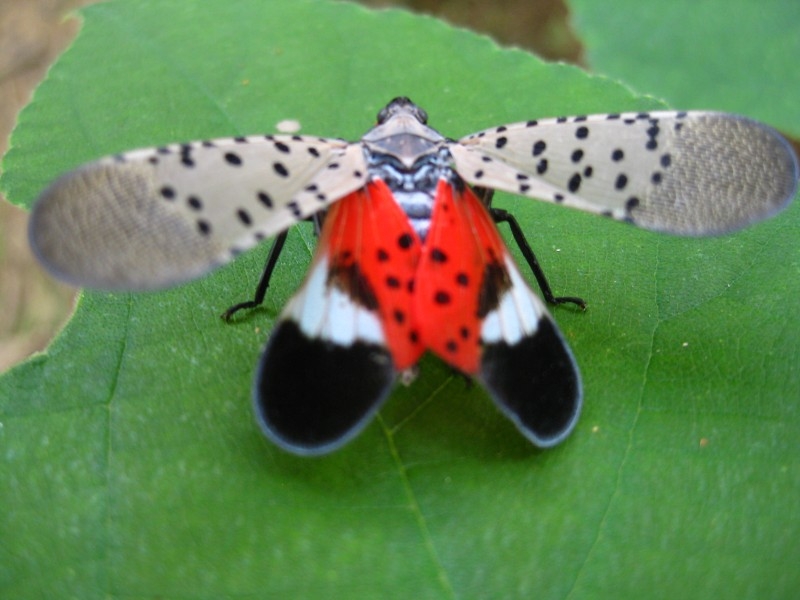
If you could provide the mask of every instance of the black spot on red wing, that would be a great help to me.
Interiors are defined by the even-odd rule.
[[[444,290],[438,290],[434,295],[434,303],[441,305],[447,305],[451,303],[452,299],[450,293]]]
[[[380,262],[384,262],[388,261],[390,257],[388,252],[384,249],[378,249],[377,252],[376,256],[378,261]]]
[[[470,331],[468,327],[464,326],[461,326],[459,330],[459,334],[462,339],[465,340],[469,339],[470,335]]]
[[[419,341],[419,336],[417,331],[415,330],[411,330],[408,335],[410,340],[413,344],[417,344]]]
[[[403,233],[397,240],[398,245],[401,249],[405,250],[411,247],[413,243],[413,236],[408,233]]]
[[[393,289],[397,289],[401,287],[401,281],[396,277],[390,275],[385,278],[386,286]]]
[[[322,454],[336,449],[354,436],[362,429],[389,394],[396,375],[387,347],[357,341],[349,346],[341,346],[316,338],[308,338],[292,320],[280,321],[274,330],[260,361],[254,388],[254,406],[260,425],[267,436],[284,449],[299,454]]]
[[[430,253],[430,258],[431,256],[432,261],[439,263],[443,263],[447,262],[448,258],[447,254],[439,248],[433,248]]]
[[[560,334],[549,319],[540,319],[537,331],[514,345],[503,343],[489,344],[484,347],[481,360],[480,379],[496,404],[515,424],[526,437],[537,446],[546,447],[556,444],[572,430],[580,413],[582,401],[582,387],[579,373],[570,352]]]
[[[463,272],[459,272],[456,276],[456,284],[462,287],[467,287],[469,284],[469,277],[467,273]]]
[[[458,349],[458,345],[456,341],[451,339],[446,341],[445,346],[446,350],[451,353],[455,353]]]
[[[501,296],[511,287],[511,281],[506,268],[498,262],[490,262],[485,267],[479,293],[478,299],[477,318],[481,319],[485,318],[489,312],[496,309],[499,305]]]
[[[395,321],[399,324],[403,324],[405,321],[406,317],[405,313],[401,310],[397,309],[395,309],[392,314]]]

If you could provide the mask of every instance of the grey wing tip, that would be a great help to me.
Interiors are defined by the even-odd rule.
[[[716,235],[733,232],[776,215],[788,206],[797,192],[800,171],[796,154],[787,140],[775,129],[750,118],[724,113],[690,113],[694,118],[676,124],[675,138],[668,151],[673,153],[673,164],[667,169],[661,185],[651,185],[642,203],[632,208],[629,214],[633,223],[649,229],[683,235],[698,236]]]
[[[153,174],[146,166],[129,163],[98,161],[62,175],[42,193],[32,208],[29,224],[29,243],[36,258],[56,277],[72,285],[112,291],[143,291],[164,288],[199,276],[221,262],[221,252],[211,241],[202,237],[183,216],[169,209],[155,191]]]
[[[776,214],[788,206],[797,193],[800,176],[800,166],[797,155],[792,145],[787,138],[774,128],[757,121],[744,117],[740,117],[748,126],[760,129],[771,143],[765,143],[762,150],[763,158],[769,161],[775,183],[774,193],[770,203],[774,210],[771,214]]]

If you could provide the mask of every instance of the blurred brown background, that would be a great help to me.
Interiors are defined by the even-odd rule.
[[[70,313],[75,291],[54,281],[41,271],[28,249],[25,212],[9,204],[0,195],[0,373],[45,346]],[[68,17],[69,10],[98,0],[0,0],[0,157],[8,148],[9,137],[18,113],[29,100],[35,87],[44,77],[49,66],[68,45],[78,30],[78,20]],[[561,0],[438,0],[361,0],[365,4],[376,7],[400,5],[419,12],[435,14],[455,24],[488,34],[502,44],[529,48],[545,58],[581,62],[581,46],[569,29],[566,9]]]

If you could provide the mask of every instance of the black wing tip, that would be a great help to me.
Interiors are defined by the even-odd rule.
[[[542,318],[536,332],[512,345],[504,342],[487,345],[484,349],[481,367],[481,380],[499,408],[517,427],[526,438],[539,448],[549,448],[558,444],[570,435],[577,422],[581,411],[583,394],[580,374],[571,352],[553,322],[548,318]]]
[[[307,337],[293,320],[284,320],[277,325],[262,355],[253,388],[253,397],[256,416],[263,433],[279,447],[293,454],[304,456],[324,455],[338,449],[360,433],[390,393],[396,374],[388,349],[374,344],[356,342],[349,346],[341,346],[325,340]]]

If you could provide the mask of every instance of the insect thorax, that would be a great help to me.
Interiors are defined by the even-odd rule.
[[[451,167],[452,158],[446,147],[442,147],[435,151],[422,155],[409,167],[395,155],[378,153],[365,149],[370,178],[383,180],[391,190],[395,199],[408,218],[421,240],[425,240],[431,221],[438,182],[442,179],[453,184],[460,184],[460,179]]]

